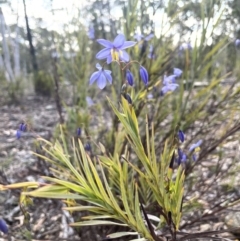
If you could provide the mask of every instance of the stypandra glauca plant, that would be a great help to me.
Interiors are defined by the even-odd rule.
[[[37,139],[44,154],[34,153],[39,157],[52,164],[52,177],[44,176],[45,182],[26,182],[0,186],[1,190],[17,188],[22,188],[20,200],[20,205],[25,217],[29,217],[25,208],[31,201],[31,197],[58,199],[62,200],[67,205],[63,208],[70,212],[83,212],[84,216],[69,225],[74,227],[108,225],[120,226],[123,230],[108,234],[107,238],[118,238],[126,236],[128,240],[150,241],[167,240],[186,240],[195,236],[179,230],[184,200],[184,182],[185,176],[184,171],[185,161],[189,159],[196,160],[198,156],[197,152],[201,145],[201,140],[191,146],[187,153],[181,149],[181,143],[185,141],[184,133],[180,130],[178,125],[175,126],[175,131],[167,137],[161,150],[156,150],[156,142],[153,124],[159,120],[152,118],[150,122],[147,114],[145,120],[145,139],[141,138],[138,118],[135,111],[134,102],[138,95],[133,92],[134,78],[130,70],[132,64],[139,65],[139,75],[143,82],[143,87],[148,88],[148,73],[145,67],[140,65],[137,61],[130,61],[130,57],[125,49],[135,46],[134,41],[125,41],[124,35],[119,34],[113,42],[102,39],[97,41],[105,47],[95,56],[101,60],[107,60],[102,65],[96,64],[98,70],[90,76],[90,84],[96,83],[100,89],[106,88],[107,83],[112,83],[111,71],[107,69],[107,64],[114,64],[122,73],[122,85],[118,101],[107,100],[116,117],[116,143],[127,140],[127,144],[123,151],[109,153],[102,143],[95,143],[96,151],[92,152],[91,145],[82,138],[80,127],[77,131],[78,136],[73,138],[71,144],[71,153],[62,127],[60,125],[60,137],[56,141],[51,142],[39,137]],[[175,80],[183,73],[180,69],[174,68],[173,73],[164,77],[163,86],[161,90],[161,95],[170,94],[179,87]],[[17,132],[17,137],[21,138],[21,133],[27,130],[27,124],[22,122]],[[200,233],[195,237],[201,237]]]

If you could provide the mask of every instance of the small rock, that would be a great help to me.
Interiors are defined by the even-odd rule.
[[[230,229],[234,229],[235,230],[231,233],[238,234],[240,234],[240,212],[232,212],[228,214],[225,218],[225,222],[226,226]]]

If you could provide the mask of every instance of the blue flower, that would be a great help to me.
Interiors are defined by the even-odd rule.
[[[81,128],[79,128],[81,127],[77,128],[77,136],[79,136],[80,138],[81,134]]]
[[[18,131],[17,129],[16,135],[17,139],[20,139],[22,134],[22,132],[26,131],[27,129],[27,124],[23,123],[22,122],[19,126]]]
[[[173,75],[177,76],[175,77],[180,77],[181,76],[183,71],[182,70],[178,68],[174,68],[173,71]]]
[[[240,47],[240,39],[236,39],[235,41],[235,45],[236,47]]]
[[[169,75],[171,76],[164,76],[163,83],[165,85],[169,84],[176,83],[176,77],[178,76],[174,75]]]
[[[98,39],[97,42],[105,47],[105,48],[100,51],[96,54],[96,58],[99,59],[107,59],[107,64],[111,63],[113,61],[119,61],[128,62],[130,58],[128,54],[124,49],[134,46],[137,43],[133,41],[125,41],[125,36],[122,34],[118,34],[120,35],[117,35],[113,42],[113,43],[107,40],[103,39]]]
[[[0,231],[4,233],[5,234],[9,233],[8,232],[8,228],[6,223],[1,217],[0,220]]]
[[[184,142],[185,138],[185,136],[182,130],[179,130],[178,132],[178,136],[181,142]]]
[[[136,39],[139,43],[142,39],[143,37],[144,39],[144,35],[137,33],[134,35],[134,39]]]
[[[90,152],[91,152],[91,147],[90,143],[87,142],[84,147],[85,149],[85,151]]]
[[[94,103],[91,97],[87,96],[86,99],[87,106],[90,107],[94,105]]]
[[[187,158],[186,154],[179,148],[178,149],[178,158],[176,160],[178,164],[179,165],[184,162],[186,162]]]
[[[148,58],[151,59],[155,59],[154,49],[152,43],[149,47],[149,51]]]
[[[129,70],[127,70],[126,73],[126,78],[128,82],[129,85],[132,86],[133,86],[134,82],[134,78],[132,72]]]
[[[167,84],[162,87],[160,94],[162,96],[169,92],[174,92],[179,86],[179,85],[174,83],[172,84]]]
[[[95,31],[93,27],[90,27],[88,31],[88,35],[89,39],[93,40],[95,37]]]
[[[145,85],[148,85],[148,82],[149,78],[147,70],[142,66],[141,65],[139,70],[140,76]]]
[[[201,145],[203,141],[201,140],[198,141],[198,142],[191,145],[189,149],[189,152],[196,151],[198,151],[200,149],[200,145]]]
[[[109,70],[104,70],[104,68],[99,65],[101,64],[97,63],[96,66],[96,68],[99,70],[95,72],[91,75],[89,83],[90,83],[91,86],[96,80],[97,82],[97,84],[100,89],[102,89],[106,86],[107,82],[107,81],[111,84],[112,84],[112,80],[111,71]]]
[[[136,39],[139,43],[143,38],[144,41],[148,41],[152,39],[154,36],[154,35],[155,34],[151,33],[145,37],[144,36],[144,35],[138,33],[134,35],[134,39]]]

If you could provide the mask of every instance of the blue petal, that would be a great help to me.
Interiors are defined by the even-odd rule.
[[[133,41],[125,41],[123,45],[122,44],[121,49],[125,49],[133,46],[137,43]]]
[[[202,144],[202,140],[200,140],[196,143],[191,145],[189,149],[189,152],[191,152],[201,145]]]
[[[102,69],[102,66],[98,63],[97,62],[96,67],[99,71],[100,70]]]
[[[93,73],[90,78],[89,84],[92,85],[99,77],[101,73],[101,71],[97,71]]]
[[[104,72],[102,72],[99,77],[97,81],[97,84],[100,89],[103,89],[106,85],[107,83],[105,75],[102,73]]]
[[[16,135],[17,139],[20,139],[21,138],[21,134],[22,134],[20,130],[17,130]]]
[[[111,56],[111,49],[109,48],[105,48],[103,49],[96,54],[96,58],[99,59],[104,59],[108,57],[110,54]]]
[[[148,36],[146,36],[144,40],[147,41],[151,40],[154,36],[154,34],[153,33],[149,34]]]
[[[113,45],[110,41],[103,39],[98,39],[97,42],[107,48],[112,48],[113,46]]]
[[[140,76],[145,85],[149,84],[148,83],[148,77],[149,79],[148,74],[148,73],[146,69],[142,66],[141,65],[139,70]]]
[[[110,54],[107,58],[107,64],[111,63],[112,61],[112,55]]]
[[[110,84],[112,84],[112,80],[111,71],[108,70],[104,70],[104,73],[107,80]]]
[[[177,76],[178,77],[180,77],[181,76],[183,71],[182,70],[178,68],[174,68],[173,70],[173,74]]]
[[[0,219],[0,231],[1,231],[5,234],[9,233],[8,232],[8,228],[6,222],[2,219]]]
[[[122,50],[120,53],[120,60],[125,61],[123,62],[128,62],[130,58],[128,54],[125,50]]]
[[[179,130],[178,132],[178,136],[181,142],[184,142],[185,138],[184,134],[182,130]]]
[[[180,86],[177,84],[171,84],[168,86],[170,91],[174,91]]]
[[[125,40],[125,36],[123,34],[119,34],[119,36],[118,34],[114,40],[113,45],[115,48],[119,48],[124,44]]]
[[[130,70],[127,70],[126,73],[126,78],[128,82],[129,85],[132,86],[133,86],[134,82],[134,78],[133,75]]]

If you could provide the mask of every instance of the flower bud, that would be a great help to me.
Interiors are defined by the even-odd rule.
[[[126,78],[128,82],[129,85],[132,86],[133,86],[134,82],[134,78],[133,75],[130,70],[127,70],[126,73]]]
[[[141,65],[139,70],[140,76],[142,80],[147,87],[148,83],[149,78],[147,70],[142,66]]]

